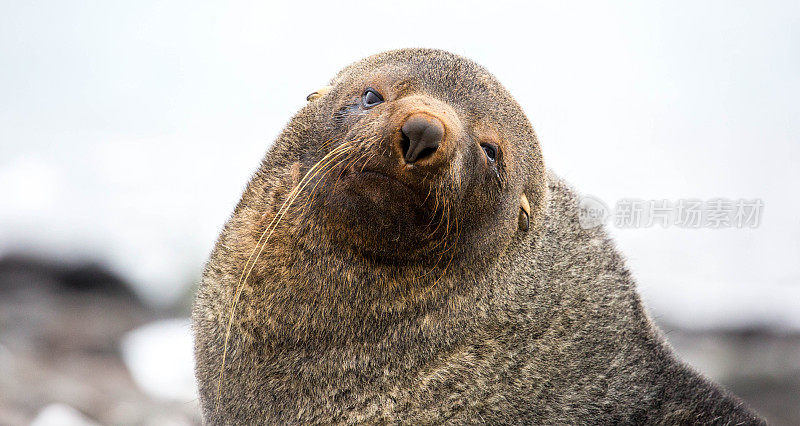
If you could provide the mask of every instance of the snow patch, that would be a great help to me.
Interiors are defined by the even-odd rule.
[[[162,320],[151,323],[134,330],[125,335],[121,345],[123,358],[134,380],[144,392],[154,397],[162,399],[188,402],[198,398],[198,394],[193,370],[194,362],[192,336],[189,318]]]

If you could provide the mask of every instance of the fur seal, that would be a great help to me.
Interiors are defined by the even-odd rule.
[[[402,49],[370,56],[343,69],[296,114],[266,154],[222,232],[206,266],[193,309],[197,377],[205,422],[212,424],[315,423],[489,423],[664,423],[758,424],[763,422],[743,403],[678,360],[644,310],[624,261],[602,228],[581,228],[575,191],[545,167],[535,132],[517,102],[489,72],[470,60],[440,50]]]

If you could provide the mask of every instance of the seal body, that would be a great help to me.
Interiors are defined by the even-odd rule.
[[[644,310],[629,271],[602,228],[581,228],[575,191],[544,166],[536,136],[518,104],[488,72],[470,60],[437,50],[406,49],[374,55],[344,69],[295,116],[262,161],[211,254],[193,308],[196,370],[205,422],[212,424],[313,423],[550,423],[706,423],[755,424],[763,422],[740,401],[678,360]]]

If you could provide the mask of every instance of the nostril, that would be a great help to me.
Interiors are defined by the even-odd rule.
[[[437,148],[433,147],[426,147],[421,150],[418,154],[416,160],[420,160],[430,156],[435,152]]]
[[[406,120],[401,129],[401,147],[404,159],[406,163],[413,163],[419,160],[431,157],[437,150],[444,136],[444,129],[442,123],[438,119],[425,115],[413,115]]]
[[[408,151],[410,146],[410,140],[407,134],[401,130],[402,136],[401,140],[401,144],[402,154],[404,158],[408,155]]]

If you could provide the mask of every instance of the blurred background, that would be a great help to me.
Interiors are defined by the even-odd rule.
[[[188,314],[193,291],[215,238],[265,151],[308,94],[326,84],[337,70],[369,54],[400,47],[439,47],[467,56],[489,68],[514,94],[537,130],[548,166],[585,193],[613,208],[619,200],[744,199],[763,202],[757,227],[709,228],[606,225],[628,260],[649,309],[675,348],[688,362],[737,393],[775,424],[800,424],[800,201],[798,197],[800,145],[800,4],[790,1],[621,2],[349,2],[302,3],[161,1],[132,2],[76,1],[4,1],[0,3],[0,424],[194,424],[199,422]]]

